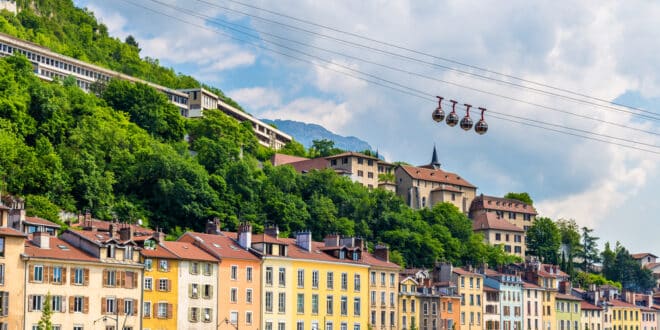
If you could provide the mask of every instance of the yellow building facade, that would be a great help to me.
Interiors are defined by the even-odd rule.
[[[398,328],[403,330],[415,328],[415,329],[419,329],[419,300],[417,297],[417,290],[418,282],[412,277],[408,276],[401,279],[399,283],[398,301],[399,311],[399,319]]]
[[[614,299],[607,302],[612,314],[612,330],[639,330],[641,323],[641,311],[640,307],[617,299]]]
[[[460,315],[460,329],[464,330],[481,329],[483,324],[482,315],[483,308],[482,306],[484,297],[483,286],[483,275],[461,268],[455,268],[453,272],[452,278],[457,287],[458,294],[461,298]]]
[[[25,235],[15,229],[6,227],[8,216],[8,208],[0,204],[0,313],[0,328],[5,329],[23,329],[23,318],[24,302],[22,298],[25,294],[23,284],[25,280],[24,276],[25,272],[24,263],[20,257],[24,250]]]
[[[180,293],[178,289],[179,258],[156,241],[147,241],[141,253],[141,260],[144,265],[143,292],[143,304],[142,302],[143,316],[142,323],[143,329],[152,330],[157,330],[176,329],[178,316],[177,313],[177,306],[178,298]]]

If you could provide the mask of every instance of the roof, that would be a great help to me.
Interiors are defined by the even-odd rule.
[[[608,301],[608,304],[614,307],[629,308],[638,308],[640,307],[617,299],[613,299]]]
[[[179,259],[179,257],[170,251],[161,244],[163,243],[157,243],[154,248],[145,248],[140,251],[141,255],[148,258],[174,259]]]
[[[583,300],[579,298],[572,295],[557,293],[555,297],[555,299],[568,300],[578,301],[582,301]]]
[[[536,284],[530,282],[524,281],[523,284],[523,288],[528,289],[530,289],[543,290],[544,288]]]
[[[363,262],[364,262],[369,265],[376,267],[388,268],[395,269],[399,269],[401,268],[398,264],[380,259],[370,253],[363,251],[362,256]]]
[[[380,162],[380,159],[376,157],[372,156],[369,156],[361,153],[355,152],[345,152],[343,153],[342,153],[325,157],[325,159],[329,159],[327,160],[338,158],[346,157],[350,156],[353,157],[357,157],[375,160]]]
[[[103,244],[107,243],[111,241],[117,241],[112,238],[108,232],[91,231],[83,230],[67,230],[67,232],[72,233],[78,236],[99,246]]]
[[[449,184],[466,187],[472,188],[476,188],[476,187],[458,175],[453,173],[448,172],[438,169],[431,169],[406,165],[400,165],[400,169],[401,168],[410,176],[415,179]]]
[[[39,225],[49,227],[58,228],[61,226],[60,225],[45,219],[37,217],[26,217],[24,222],[28,224],[35,225]]]
[[[319,170],[324,169],[329,167],[329,163],[327,159],[323,158],[314,158],[316,159],[311,159],[294,162],[287,164],[293,166],[296,171],[301,173],[305,173],[315,169]]]
[[[99,259],[94,257],[75,247],[65,241],[53,236],[49,236],[49,249],[43,249],[36,245],[33,241],[26,239],[25,244],[24,254],[30,257],[51,259],[58,260],[88,261],[90,262],[99,261]]]
[[[463,191],[453,186],[443,184],[438,187],[431,190],[432,191],[448,191],[452,192],[463,193]]]
[[[656,262],[652,263],[646,263],[644,266],[644,268],[652,270],[652,269],[657,267],[660,266],[660,263],[659,262]]]
[[[182,259],[215,262],[217,262],[217,259],[200,248],[196,246],[191,243],[178,241],[174,242],[166,241],[161,243],[162,247],[163,246],[172,253]]]
[[[275,153],[271,158],[271,163],[275,166],[283,165],[306,160],[309,160],[309,158],[289,155],[277,153]]]
[[[260,234],[253,234],[252,237],[252,243],[264,243],[285,244],[283,245],[289,244],[282,239],[283,238],[279,238],[263,233]]]
[[[472,202],[470,206],[470,212],[484,209],[489,210],[493,210],[513,212],[532,214],[538,214],[533,206],[518,200],[485,195],[481,194],[481,195],[475,197]]]
[[[498,292],[500,291],[496,288],[492,287],[488,285],[484,285],[483,287],[483,291],[486,292]]]
[[[584,310],[602,310],[602,308],[598,306],[596,306],[586,301],[582,300],[581,303],[581,309]]]
[[[643,258],[647,256],[650,256],[654,258],[657,258],[657,256],[651,253],[634,253],[636,254],[631,254],[632,258],[636,259],[638,260]]]
[[[353,260],[348,258],[342,259],[337,258],[323,251],[325,244],[324,242],[312,242],[311,251],[302,248],[297,245],[295,238],[280,238],[279,241],[289,245],[288,252],[288,257],[296,259],[303,259],[333,262],[338,262],[352,264],[356,264],[367,265],[363,259],[357,260]],[[362,257],[367,253],[366,250],[362,252]],[[341,246],[332,248],[332,250],[346,246]]]
[[[25,237],[27,236],[23,233],[15,229],[11,228],[4,227],[0,227],[0,236],[10,236],[21,237]]]
[[[243,248],[235,241],[236,233],[226,232],[222,232],[219,234],[211,234],[192,232],[188,232],[179,238],[179,241],[196,241],[198,246],[219,258],[242,259],[258,261],[260,259],[249,251]]]
[[[469,271],[463,268],[453,268],[452,272],[457,274],[460,275],[464,275],[479,276],[483,276],[483,275]]]
[[[152,229],[148,228],[135,224],[119,223],[110,221],[106,221],[96,219],[84,220],[80,222],[71,226],[79,228],[88,227],[93,227],[100,231],[109,231],[112,224],[120,228],[123,226],[130,226],[134,233],[143,233],[148,235],[152,235],[155,231]]]
[[[542,264],[538,272],[538,275],[544,277],[568,277],[568,274],[562,271],[559,267],[559,266],[547,264]]]
[[[473,223],[473,227],[472,225],[474,231],[487,230],[491,229],[507,231],[524,232],[524,228],[520,228],[501,218],[496,214],[492,212],[480,212],[474,216]]]

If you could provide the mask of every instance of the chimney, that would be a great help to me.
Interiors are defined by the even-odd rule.
[[[337,234],[328,234],[324,239],[324,243],[325,247],[336,247],[340,245],[340,236]]]
[[[78,225],[82,227],[83,225],[84,227],[85,216],[81,213],[79,213],[77,217],[78,219]]]
[[[265,234],[270,236],[273,237],[278,238],[279,234],[279,229],[277,225],[275,224],[270,224],[265,227],[264,232]]]
[[[251,243],[252,227],[250,223],[248,222],[244,222],[239,225],[238,239],[239,245],[243,248],[247,250],[251,247]]]
[[[125,225],[119,229],[119,237],[121,241],[127,241],[132,239],[134,235],[133,228],[130,224]]]
[[[50,234],[44,231],[33,232],[33,239],[34,243],[42,249],[50,249]]]
[[[109,233],[110,237],[115,239],[119,239],[119,224],[115,222],[112,222],[109,226]]]
[[[310,231],[304,231],[302,232],[297,232],[296,235],[296,245],[305,250],[308,252],[312,252],[312,235]]]
[[[373,255],[377,258],[384,261],[389,262],[389,247],[383,244],[378,244],[374,247],[374,251]]]
[[[153,232],[152,237],[159,243],[164,242],[165,240],[165,235],[160,228],[156,228],[156,231]]]
[[[216,217],[211,220],[209,220],[206,224],[206,228],[205,233],[210,234],[220,234],[221,230],[221,226],[219,218]]]

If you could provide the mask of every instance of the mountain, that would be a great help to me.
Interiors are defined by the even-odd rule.
[[[357,151],[372,150],[371,146],[365,141],[353,136],[344,136],[338,135],[330,131],[319,125],[289,120],[276,120],[260,119],[264,122],[275,125],[277,128],[290,135],[297,141],[304,145],[307,149],[311,146],[313,140],[327,139],[334,141],[336,149],[337,148],[348,151]]]

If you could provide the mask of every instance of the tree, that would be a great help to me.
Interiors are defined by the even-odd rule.
[[[343,152],[343,150],[334,147],[334,141],[326,139],[322,139],[320,140],[313,140],[312,145],[309,151],[311,157],[325,157],[329,156]]]
[[[558,260],[558,252],[561,242],[561,236],[558,227],[550,218],[540,217],[535,220],[533,225],[527,230],[527,253],[530,255],[538,256],[542,262],[557,264]]]
[[[280,153],[294,156],[305,157],[307,156],[307,153],[303,145],[295,140],[292,140],[292,141],[288,143],[282,148],[277,151]]]
[[[51,296],[50,292],[48,292],[44,299],[41,318],[38,323],[38,329],[41,330],[52,330],[53,328],[52,322],[51,319],[52,314],[51,305]]]
[[[504,198],[517,200],[525,203],[529,205],[533,205],[533,201],[529,194],[526,192],[517,193],[513,192],[508,192],[504,197]]]
[[[580,264],[580,268],[585,272],[591,272],[594,263],[600,261],[598,248],[597,246],[597,242],[599,238],[591,235],[593,229],[582,227],[582,234],[581,241],[582,249],[575,255],[582,260]]]
[[[581,253],[582,248],[580,242],[579,228],[574,220],[569,220],[561,219],[557,221],[557,226],[559,230],[561,238],[561,243],[563,247],[561,256],[562,264],[562,269],[568,273],[571,278],[574,274],[574,258],[576,255]]]
[[[131,35],[130,35],[126,37],[125,42],[128,45],[137,49],[138,53],[141,51],[141,48],[140,48],[138,43],[135,38]]]

